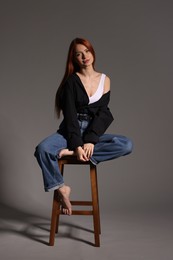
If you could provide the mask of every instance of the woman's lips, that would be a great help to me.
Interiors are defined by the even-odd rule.
[[[83,63],[88,63],[89,62],[89,58],[88,60],[84,60]]]

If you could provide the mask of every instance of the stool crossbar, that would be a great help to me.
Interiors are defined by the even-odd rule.
[[[72,215],[84,215],[93,216],[94,237],[95,241],[95,246],[98,247],[100,246],[100,241],[101,227],[100,223],[99,202],[98,190],[97,173],[97,169],[95,165],[88,161],[89,162],[84,162],[77,160],[76,156],[66,156],[58,160],[58,161],[59,166],[62,176],[64,172],[64,167],[67,163],[72,165],[76,164],[81,165],[89,165],[90,169],[90,173],[91,193],[91,201],[71,201],[71,204],[77,206],[90,206],[92,210],[72,210]],[[55,235],[55,233],[58,233],[59,221],[60,215],[64,213],[62,212],[61,208],[61,204],[59,200],[58,192],[56,189],[54,192],[52,210],[51,225],[50,232],[49,245],[52,246],[54,245]]]

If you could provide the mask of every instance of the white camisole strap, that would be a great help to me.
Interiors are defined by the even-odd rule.
[[[104,90],[104,84],[106,76],[105,74],[102,74],[100,80],[98,87],[95,93],[90,97],[89,98],[89,104],[93,103],[97,101],[102,97]]]

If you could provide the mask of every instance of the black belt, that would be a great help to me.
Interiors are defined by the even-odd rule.
[[[88,121],[92,119],[92,117],[88,114],[82,114],[78,113],[77,116],[78,120],[80,120],[80,121],[84,120]]]

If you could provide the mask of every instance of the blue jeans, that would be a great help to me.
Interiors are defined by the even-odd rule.
[[[67,148],[67,141],[63,136],[58,133],[55,133],[44,139],[37,147],[34,154],[42,170],[45,191],[49,191],[57,189],[64,185],[64,181],[59,169],[58,163],[57,162],[59,153],[62,149]],[[103,134],[99,139],[98,143],[94,145],[94,151],[92,156],[89,160],[95,165],[101,162],[117,158],[131,153],[132,149],[132,144],[131,140],[124,136],[119,135],[107,134]],[[82,136],[89,123],[89,121],[83,120],[78,122],[81,130],[81,134]]]

